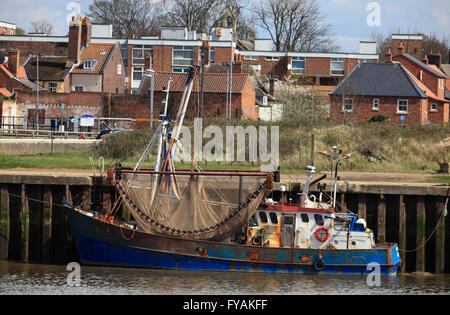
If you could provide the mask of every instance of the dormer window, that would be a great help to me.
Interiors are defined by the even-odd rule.
[[[97,63],[97,60],[85,60],[83,63],[83,70],[92,71],[95,67]]]

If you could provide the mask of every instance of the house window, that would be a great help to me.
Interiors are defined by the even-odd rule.
[[[373,60],[371,59],[360,59],[358,60],[359,64],[373,63]]]
[[[331,74],[334,75],[344,75],[345,73],[345,59],[343,58],[333,58],[331,62]]]
[[[185,72],[183,71],[179,71],[188,67],[189,66],[194,64],[194,47],[192,46],[174,46],[173,51],[173,72]]]
[[[379,110],[379,104],[380,106],[379,102],[379,99],[374,99],[373,102],[373,110]]]
[[[437,103],[433,103],[432,105],[431,103],[431,111],[437,111],[438,109]]]
[[[133,48],[133,65],[144,65],[145,63],[145,58],[148,54],[149,55],[153,58],[153,46],[151,45],[134,45]]]
[[[85,70],[92,71],[95,67],[97,63],[97,61],[95,60],[85,60],[83,63],[83,70]]]
[[[211,47],[210,52],[210,63],[215,63],[215,47]]]
[[[243,59],[247,61],[256,61],[260,58],[257,56],[244,56]]]
[[[398,105],[397,112],[400,113],[408,113],[408,100],[398,100]]]
[[[142,67],[133,67],[133,79],[134,81],[138,81],[142,80],[144,71],[144,68]]]
[[[353,110],[353,98],[345,98],[343,102],[343,111],[348,112],[352,112]]]
[[[279,61],[280,59],[279,57],[275,56],[266,56],[265,59],[267,61]]]
[[[295,74],[304,73],[305,71],[305,58],[303,57],[293,57],[292,60],[292,73]]]
[[[51,82],[49,83],[49,87],[48,87],[50,92],[52,93],[56,93],[57,89],[57,83]]]
[[[83,92],[84,89],[83,86],[76,86],[74,87],[75,91],[76,92]]]
[[[117,66],[117,75],[122,75],[122,66],[123,65],[119,64]]]

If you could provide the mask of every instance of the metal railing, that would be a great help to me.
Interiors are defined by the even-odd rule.
[[[72,138],[80,138],[81,134],[85,138],[96,138],[104,129],[111,129],[130,130],[130,124],[133,125],[136,120],[128,118],[93,118],[94,122],[90,127],[80,126],[80,117],[74,117],[65,118],[61,117],[39,117],[39,123],[38,125],[36,117],[14,116],[0,116],[0,136],[22,137],[41,138],[51,138],[53,126],[53,137]]]

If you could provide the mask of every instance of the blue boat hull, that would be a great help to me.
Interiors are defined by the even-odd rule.
[[[273,248],[202,241],[197,241],[174,237],[149,234],[128,229],[93,218],[74,210],[68,210],[69,219],[82,263],[88,265],[165,269],[192,270],[227,271],[261,272],[278,273],[306,273],[351,274],[361,275],[373,273],[374,269],[367,266],[371,263],[376,263],[382,275],[396,275],[400,261],[397,244],[392,244],[369,250],[323,250],[288,248]],[[324,265],[314,264],[318,259],[322,259]]]

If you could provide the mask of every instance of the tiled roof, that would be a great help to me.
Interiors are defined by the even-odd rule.
[[[442,71],[448,76],[446,77],[450,77],[450,64],[442,64],[441,67]]]
[[[5,88],[0,88],[0,94],[8,98],[12,96],[14,95],[12,94]]]
[[[440,101],[446,102],[446,100],[441,98],[440,98],[435,94],[423,83],[417,78],[405,67],[403,67],[406,72],[409,76],[419,88],[423,90],[427,97],[430,98]]]
[[[39,81],[63,81],[66,76],[70,70],[67,57],[49,56],[44,56],[39,58]],[[26,63],[25,67],[26,73],[30,79],[35,80],[37,76],[37,64],[36,59],[37,58],[33,57]]]
[[[341,95],[345,94],[350,95],[373,96],[413,97],[426,98],[427,96],[423,90],[413,81],[407,73],[402,65],[397,63],[389,64],[360,64],[351,72],[347,78],[342,81],[330,95]]]
[[[77,74],[98,74],[102,73],[105,64],[107,60],[115,45],[111,44],[90,44],[82,50],[80,58],[82,62],[80,66],[74,69],[73,69],[72,73]],[[96,60],[97,64],[93,70],[83,70],[83,62],[87,60]]]
[[[172,92],[183,92],[187,81],[187,73],[179,73],[157,72],[155,78],[155,91],[162,91],[167,86],[168,80],[171,76],[172,80],[170,90]],[[227,93],[227,74],[217,74],[207,73],[204,77],[204,93]],[[233,74],[232,93],[242,94],[246,84],[250,80],[250,76],[247,74]],[[141,82],[140,91],[148,91],[150,87],[150,77],[145,77]],[[201,77],[197,75],[194,79],[193,92],[200,92],[201,88]]]
[[[446,76],[440,71],[436,71],[435,69],[424,63],[418,59],[408,54],[404,54],[401,56],[403,56],[417,64],[423,68],[426,69],[436,75],[441,78],[446,78]]]

